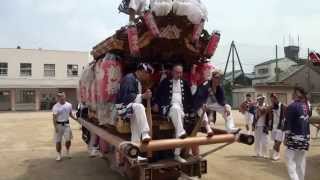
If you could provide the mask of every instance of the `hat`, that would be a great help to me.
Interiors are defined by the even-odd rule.
[[[264,96],[260,94],[258,95],[257,96],[257,100],[264,99],[265,99],[265,96]]]

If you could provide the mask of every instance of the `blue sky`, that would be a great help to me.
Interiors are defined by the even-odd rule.
[[[206,29],[210,31],[217,29],[222,32],[222,39],[213,61],[217,66],[223,68],[225,64],[230,43],[235,40],[242,61],[247,72],[252,71],[253,65],[275,57],[275,44],[279,44],[280,56],[283,56],[282,49],[283,45],[293,44],[297,45],[297,37],[300,36],[300,44],[302,48],[301,56],[306,57],[307,48],[320,51],[320,1],[314,0],[299,1],[295,0],[243,0],[239,1],[231,0],[202,0],[207,6],[209,14],[209,20],[206,25]],[[0,48],[6,48],[15,47],[19,44],[23,48],[36,48],[66,50],[75,50],[88,51],[97,43],[110,35],[118,28],[127,23],[127,15],[119,14],[117,8],[121,0],[94,0],[94,1],[82,0],[2,0],[0,7]]]

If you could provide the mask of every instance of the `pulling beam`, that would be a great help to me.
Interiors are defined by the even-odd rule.
[[[147,144],[131,143],[111,133],[106,130],[91,123],[83,119],[79,119],[78,122],[90,131],[94,133],[104,140],[108,143],[116,147],[116,149],[120,151],[130,155],[130,151],[134,149],[138,150],[140,152],[148,152],[164,150],[172,149],[180,147],[181,148],[194,146],[214,144],[223,143],[232,143],[237,141],[242,143],[251,145],[254,140],[253,136],[242,134],[230,134],[222,133],[226,131],[221,130],[217,130],[218,132],[224,134],[213,135],[215,136],[209,137],[200,136],[194,137],[189,137],[185,139],[172,139],[152,140]],[[125,145],[125,147],[122,146]]]

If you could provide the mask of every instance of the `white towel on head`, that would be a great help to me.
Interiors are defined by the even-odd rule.
[[[207,20],[207,12],[206,8],[203,3],[199,0],[175,0],[173,3],[173,8],[172,6],[173,11],[176,15],[183,16],[187,16],[190,21],[194,24],[198,24],[202,21],[200,20]]]
[[[172,0],[151,0],[150,4],[151,10],[151,11],[155,13],[156,16],[165,16],[169,14],[171,12],[172,8]]]

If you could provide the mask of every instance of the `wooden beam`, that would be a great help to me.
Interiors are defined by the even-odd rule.
[[[205,145],[223,143],[232,143],[236,141],[237,140],[237,136],[233,134],[223,134],[219,135],[215,135],[211,137],[189,137],[185,139],[171,139],[153,140],[151,141],[147,144],[141,144],[138,146],[141,152],[153,151],[157,151],[170,149],[174,149],[180,147],[180,148],[194,146]]]

